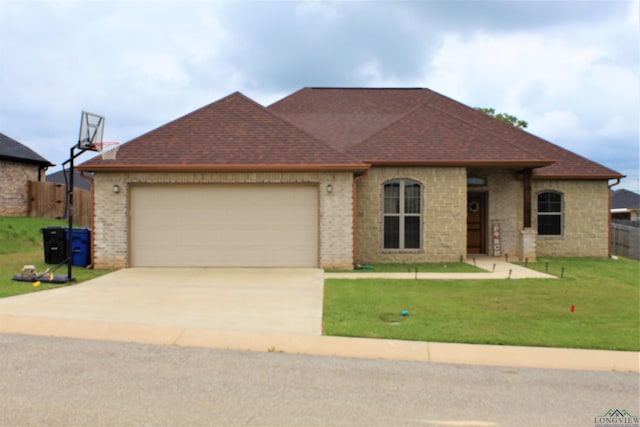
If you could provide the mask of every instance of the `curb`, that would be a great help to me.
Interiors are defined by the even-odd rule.
[[[0,333],[58,337],[105,341],[251,351],[262,352],[279,352],[310,355],[459,364],[532,368],[607,371],[640,372],[640,352],[509,346],[425,342],[394,340],[302,335],[267,334],[239,331],[170,327],[125,323],[64,319],[57,319],[27,316],[0,315]]]

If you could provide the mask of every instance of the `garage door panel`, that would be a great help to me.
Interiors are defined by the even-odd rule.
[[[283,266],[305,266],[308,260],[304,253],[311,249],[307,246],[295,246],[283,247],[276,250],[266,245],[257,245],[249,250],[245,247],[233,246],[218,247],[212,251],[210,246],[195,245],[182,247],[179,253],[168,247],[159,247],[155,246],[140,247],[152,255],[143,258],[146,267],[167,267],[166,259],[171,257],[172,263],[184,267],[200,267],[205,266],[228,267]]]
[[[318,191],[316,186],[270,185],[151,185],[132,187],[130,212],[131,244],[131,266],[215,266],[252,267],[285,266],[316,267],[318,263]]]

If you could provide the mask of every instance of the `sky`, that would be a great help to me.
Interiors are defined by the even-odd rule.
[[[131,0],[125,1],[57,0],[0,0],[0,131],[37,152],[60,167],[77,141],[82,110],[105,116],[104,141],[125,142],[238,90],[265,106],[303,87],[426,87],[472,107],[491,107],[529,122],[527,131],[628,176],[615,189],[625,188],[640,193],[639,165],[640,161],[639,0],[533,1],[434,0],[430,1],[281,1]],[[92,157],[87,152],[77,159],[78,163]]]

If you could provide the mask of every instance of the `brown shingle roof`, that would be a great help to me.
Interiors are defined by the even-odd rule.
[[[367,167],[348,154],[342,153],[282,119],[240,93],[236,92],[218,101],[201,108],[122,145],[115,160],[102,160],[99,156],[82,164],[78,169],[91,171],[106,170],[314,170],[363,170]]]
[[[425,103],[420,89],[381,89],[305,88],[267,107],[271,111],[275,112],[319,139],[326,141],[336,148],[344,150],[353,145],[360,142],[386,127],[413,109]]]
[[[370,162],[404,163],[412,150],[416,152],[412,161],[426,164],[458,155],[457,162],[471,161],[490,164],[506,157],[527,159],[533,164],[543,159],[554,160],[553,164],[534,170],[535,177],[587,178],[619,178],[623,175],[524,131],[502,122],[463,104],[430,90],[418,88],[411,89],[305,88],[267,107],[314,136],[327,142],[340,150],[347,150],[362,160]],[[405,115],[421,105],[429,105],[434,113],[438,110],[447,116],[437,115],[450,123],[452,116],[457,120],[457,126],[439,126],[432,121],[421,130],[417,128],[402,130],[390,125],[396,121],[405,119]],[[373,136],[380,132],[390,138],[384,143]],[[422,146],[410,138],[417,137],[416,133],[420,134],[419,139],[430,143]],[[404,137],[399,140],[393,140],[392,127],[397,136],[404,133]],[[522,152],[514,157],[513,147],[518,148]],[[421,115],[428,121],[426,111],[421,111]],[[505,143],[511,146],[505,152]],[[474,153],[468,151],[472,145]]]
[[[544,139],[496,119],[458,102],[430,90],[425,89],[432,101],[453,114],[464,116],[465,121],[484,128],[523,149],[542,157],[553,159],[553,164],[534,170],[534,177],[576,179],[613,179],[625,177],[624,175],[556,145]]]
[[[537,167],[550,164],[552,160],[542,158],[518,147],[487,131],[470,124],[429,104],[423,104],[364,141],[349,148],[349,152],[372,164],[454,165],[471,165],[475,164],[488,165],[521,166]]]
[[[116,160],[103,160],[97,157],[80,165],[80,170],[255,170],[365,170],[368,164],[506,165],[535,167],[534,176],[576,179],[598,179],[621,178],[621,174],[428,89],[305,88],[265,108],[237,92],[121,145]]]

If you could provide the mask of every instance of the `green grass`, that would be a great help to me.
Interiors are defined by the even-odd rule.
[[[352,272],[356,273],[383,272],[415,272],[415,271],[427,273],[436,272],[450,272],[454,273],[461,272],[485,272],[484,270],[470,265],[470,264],[458,262],[454,262],[450,263],[429,263],[407,264],[392,263],[384,264],[371,264],[363,265],[363,269],[353,270],[325,270],[328,272]]]
[[[66,222],[53,219],[20,217],[0,217],[0,297],[4,297],[67,286],[43,283],[35,288],[32,283],[13,281],[12,277],[20,273],[24,265],[34,265],[39,272],[43,272],[47,267],[55,267],[44,263],[44,255],[42,233],[41,228],[49,226],[68,226]],[[73,266],[72,273],[77,283],[106,274],[112,270],[94,270]],[[67,268],[64,264],[55,273],[67,275]]]
[[[19,253],[32,251],[37,248],[42,248],[42,233],[41,229],[48,226],[60,226],[67,227],[68,223],[58,220],[46,218],[12,217],[0,217],[0,255]]]
[[[548,261],[550,273],[559,275],[562,267],[566,269],[562,279],[485,280],[443,281],[364,279],[347,280],[329,279],[325,283],[324,330],[326,335],[398,339],[424,341],[623,350],[640,351],[640,263],[622,258],[617,260],[564,258],[543,258],[528,267],[544,270]],[[409,316],[400,316],[401,310],[409,310]],[[575,312],[571,312],[571,305],[575,306]]]

